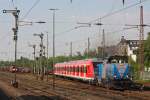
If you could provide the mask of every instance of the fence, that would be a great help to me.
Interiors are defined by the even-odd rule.
[[[143,74],[143,78],[141,79],[146,80],[150,80],[150,72],[144,72]]]

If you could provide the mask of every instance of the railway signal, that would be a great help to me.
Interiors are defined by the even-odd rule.
[[[33,53],[34,61],[33,70],[33,74],[36,74],[36,66],[35,59],[36,61],[35,57],[36,45],[35,44],[31,45],[28,46],[33,48]]]
[[[44,46],[43,45],[43,40],[44,34],[42,33],[40,34],[32,34],[35,36],[39,36],[41,40],[40,47],[40,58],[41,64],[40,65],[42,66],[41,71],[41,75],[40,79],[43,80],[44,78],[44,66],[42,65],[43,59],[42,61],[43,57],[43,52],[44,54],[43,49]]]
[[[32,25],[35,23],[41,24],[45,24],[47,22],[43,21],[39,21],[35,22],[29,21],[19,21],[19,26]]]
[[[17,53],[17,47],[18,33],[18,23],[20,10],[18,10],[17,8],[14,10],[3,10],[3,13],[11,13],[15,18],[15,28],[12,28],[13,32],[14,32],[14,36],[13,39],[15,43],[15,67],[16,67]],[[14,80],[12,80],[11,84],[15,87],[17,88],[18,87],[18,83],[16,79],[16,73],[14,73],[15,75],[14,76]]]

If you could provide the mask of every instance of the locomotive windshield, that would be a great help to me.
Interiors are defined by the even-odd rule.
[[[128,57],[126,56],[110,56],[108,59],[107,63],[128,63]]]

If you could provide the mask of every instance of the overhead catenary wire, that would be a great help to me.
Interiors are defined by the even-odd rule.
[[[113,15],[125,10],[133,7],[145,2],[149,0],[144,0],[142,1],[141,1],[137,3],[130,5],[124,8],[122,8],[113,12],[107,14],[101,17],[91,21],[88,23],[91,23],[100,19],[102,19]],[[111,32],[106,32],[109,33],[115,33],[127,30],[131,29],[133,28],[127,28],[129,29],[124,29],[118,30]],[[73,27],[71,30],[70,28],[70,30],[59,33],[61,35],[67,32],[69,32],[75,30]],[[76,42],[79,41],[78,39]],[[94,38],[95,38],[95,37],[94,36]],[[83,40],[84,40],[84,39],[83,38]],[[74,41],[73,40],[73,42],[74,42]]]
[[[56,36],[60,36],[67,33],[75,30],[79,28],[77,27],[81,27],[80,26],[76,26],[76,27],[71,28],[67,30],[57,33],[56,32]],[[104,24],[102,25],[111,26],[124,26],[126,25],[120,24]]]
[[[104,18],[109,17],[120,12],[138,5],[142,3],[143,3],[150,0],[144,0],[137,3],[134,3],[135,4],[129,5],[130,6],[125,7],[115,11],[114,12],[111,11],[111,12],[108,13],[108,14],[104,15],[105,16],[100,17],[87,23],[91,23],[98,20],[104,19]],[[70,32],[76,29],[75,27],[71,28],[65,31],[59,33],[56,33],[56,36],[60,36],[64,34]],[[111,25],[111,24],[102,24],[102,25]],[[124,29],[123,30],[119,30],[119,31],[124,31]],[[115,31],[115,32],[118,32],[118,31]],[[75,26],[78,27],[78,26]],[[113,25],[113,24],[112,24]],[[119,26],[119,25],[118,26]]]
[[[97,21],[97,20],[106,18],[118,13],[130,8],[131,8],[138,5],[143,3],[147,1],[150,1],[148,0],[142,0],[144,1],[140,1],[136,3],[132,4],[128,6],[115,11],[107,14],[103,16],[93,20],[92,20],[87,23],[91,23]]]
[[[121,32],[126,30],[130,30],[134,28],[136,28],[138,27],[135,27],[131,28],[125,28],[118,30],[105,32],[106,34],[113,33]],[[78,43],[82,41],[87,41],[88,37],[87,37],[83,39],[80,39],[72,41],[72,43]],[[92,36],[92,37],[89,38],[91,39],[99,39],[99,37]],[[61,44],[64,42],[60,42],[62,43],[57,44],[57,46],[63,46]]]
[[[36,0],[34,4],[32,6],[22,18],[21,17],[22,20],[26,18],[31,12],[36,5],[37,7],[37,5],[40,1],[41,0]]]

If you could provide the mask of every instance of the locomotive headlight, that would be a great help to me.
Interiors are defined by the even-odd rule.
[[[126,74],[126,78],[129,78],[128,74],[127,76]]]
[[[118,76],[114,75],[114,79],[115,78]]]

